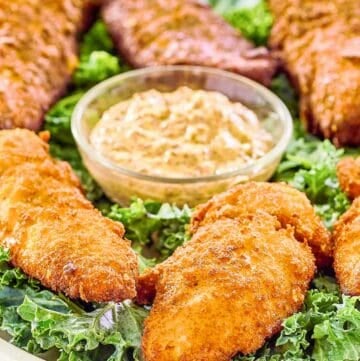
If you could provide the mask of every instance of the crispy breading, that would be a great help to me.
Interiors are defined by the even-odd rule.
[[[300,96],[301,116],[310,131],[330,139],[338,145],[360,145],[360,8],[358,0],[270,0],[270,6],[275,18],[270,41],[270,45],[278,52],[294,84],[298,89]]]
[[[269,85],[274,74],[277,63],[270,55],[268,50],[264,47],[256,48],[207,5],[197,0],[109,0],[103,7],[102,12],[103,18],[122,56],[134,67],[142,67],[158,65],[199,65],[219,68],[241,74],[263,83]]]
[[[298,191],[294,188],[284,183],[272,183],[251,182],[234,187],[229,191],[216,196],[206,203],[197,207],[193,215],[190,231],[194,233],[200,226],[214,222],[214,220],[222,218],[238,218],[260,209],[276,217],[284,228],[289,225],[294,228],[295,236],[298,241],[305,242],[309,244],[316,258],[317,264],[320,267],[331,264],[333,252],[333,246],[330,234],[326,229],[320,219],[315,213],[314,209],[304,193]]]
[[[349,210],[342,215],[334,227],[334,231],[333,236],[335,244],[334,261],[335,272],[343,293],[351,295],[360,295],[360,196],[360,157],[356,158],[345,158],[338,163],[337,172],[341,187],[351,198],[356,198]]]
[[[42,123],[45,112],[64,92],[77,63],[77,35],[83,26],[90,9],[89,0],[13,0],[9,1],[3,0],[0,7],[0,128],[25,127],[31,129],[39,129]]]
[[[356,198],[356,197],[360,196],[360,157],[357,158],[347,157],[341,160],[337,165],[337,174],[340,184],[341,189],[352,199]]]
[[[302,305],[306,291],[315,271],[314,257],[307,244],[296,241],[292,227],[283,228],[276,218],[265,213],[257,212],[251,216],[240,219],[221,219],[200,228],[186,245],[180,248],[166,261],[155,269],[140,277],[139,288],[148,288],[148,278],[156,277],[156,297],[150,315],[145,321],[142,348],[146,361],[228,361],[239,352],[247,354],[255,351],[263,345],[265,340],[280,330],[282,320],[297,311]]]
[[[349,210],[339,219],[334,228],[335,253],[334,256],[334,267],[339,284],[343,293],[354,296],[360,296],[360,196],[353,203]]]
[[[301,307],[306,291],[315,271],[315,258],[308,244],[319,246],[323,252],[330,244],[329,235],[315,214],[307,199],[298,191],[284,184],[250,183],[235,188],[217,196],[204,205],[198,206],[193,215],[191,226],[192,238],[163,263],[141,275],[138,281],[138,303],[149,303],[154,302],[149,316],[145,322],[142,349],[146,361],[228,361],[239,352],[246,354],[253,352],[260,348],[266,340],[280,330],[282,321]],[[331,255],[331,247],[328,253],[320,253],[320,260]],[[328,246],[322,249],[319,242],[325,242]]]
[[[128,241],[124,239],[124,227],[119,223],[103,217],[83,195],[77,178],[68,163],[53,160],[48,153],[48,145],[32,131],[17,129],[0,131],[0,244],[10,250],[12,264],[22,269],[26,274],[38,280],[45,286],[57,292],[62,292],[72,298],[80,298],[85,301],[107,302],[134,298],[136,294],[135,279],[138,273],[137,258]]]

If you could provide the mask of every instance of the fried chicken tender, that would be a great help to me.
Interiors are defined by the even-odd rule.
[[[352,199],[356,198],[356,197],[360,196],[360,157],[356,158],[348,157],[341,160],[337,165],[337,174],[340,184],[341,189]]]
[[[228,361],[239,352],[246,354],[256,351],[269,338],[281,329],[281,322],[301,307],[309,284],[315,273],[315,258],[308,244],[314,243],[316,237],[328,237],[327,233],[308,203],[302,197],[301,193],[281,184],[252,183],[242,185],[215,197],[206,204],[198,207],[193,216],[191,230],[194,237],[183,246],[178,248],[172,256],[163,263],[141,275],[138,281],[138,303],[150,303],[154,298],[154,303],[145,324],[142,346],[145,361]],[[270,207],[271,199],[276,202]],[[247,193],[254,187],[254,192]]]
[[[360,145],[360,11],[359,0],[270,0],[270,7],[274,15],[275,20],[270,40],[271,47],[278,51],[286,69],[300,94],[301,116],[309,130],[314,133],[329,138],[338,145]]]
[[[190,232],[195,233],[199,227],[205,224],[213,223],[216,219],[227,218],[238,218],[260,209],[276,217],[283,227],[290,225],[294,230],[296,239],[301,242],[305,242],[309,244],[316,258],[317,266],[322,267],[331,264],[333,252],[333,246],[330,234],[326,229],[319,218],[315,213],[314,209],[304,193],[298,191],[294,188],[284,183],[272,183],[251,182],[235,187],[229,191],[216,196],[206,203],[197,207],[193,215]]]
[[[47,143],[31,131],[17,129],[0,131],[0,245],[10,250],[12,264],[20,268],[28,275],[38,280],[45,286],[56,292],[62,292],[72,298],[79,298],[85,301],[108,302],[134,298],[136,294],[135,280],[138,272],[137,258],[128,241],[124,239],[124,227],[119,223],[110,220],[102,216],[83,195],[77,178],[68,163],[54,160],[49,156]]]
[[[135,67],[140,67],[164,65],[198,65],[218,68],[234,72],[251,78],[264,84],[269,85],[276,69],[277,63],[266,48],[262,47],[255,48],[254,44],[245,39],[238,31],[234,29],[207,5],[197,0],[107,0],[102,9],[102,15],[117,48],[128,63]]]
[[[335,244],[334,263],[334,267],[342,292],[353,296],[360,295],[360,196],[360,157],[358,158],[345,158],[338,163],[337,170],[339,180],[342,189],[348,194],[350,198],[356,198],[349,210],[342,215],[334,227],[334,232],[333,236]]]
[[[90,0],[2,0],[0,8],[0,128],[7,128],[24,127],[35,130],[40,128],[46,111],[64,92],[78,61],[77,56],[77,36],[90,14],[91,7]]]
[[[343,293],[354,296],[360,296],[360,196],[353,203],[349,210],[342,215],[334,227],[334,239],[335,243],[334,264],[335,273]]]

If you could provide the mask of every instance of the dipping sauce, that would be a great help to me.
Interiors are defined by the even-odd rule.
[[[218,92],[191,89],[187,87],[180,87],[174,91],[161,93],[155,89],[135,94],[128,100],[120,102],[105,111],[100,120],[92,131],[90,140],[95,149],[119,166],[144,174],[178,178],[208,176],[233,171],[263,156],[273,147],[273,138],[261,125],[255,113],[241,103],[232,102],[224,95]]]

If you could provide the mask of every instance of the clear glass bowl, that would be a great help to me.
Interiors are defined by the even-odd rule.
[[[274,172],[291,138],[293,126],[291,116],[287,108],[277,96],[259,84],[244,77],[220,70],[210,68],[191,66],[162,66],[127,72],[111,78],[97,85],[88,91],[78,103],[72,115],[71,129],[85,165],[109,198],[126,206],[132,197],[137,197],[173,203],[180,205],[187,204],[191,206],[204,202],[215,194],[223,191],[236,184],[253,180],[258,181],[268,180]],[[274,141],[274,146],[266,155],[250,164],[246,165],[240,165],[237,170],[227,173],[195,178],[171,178],[143,174],[118,166],[95,150],[89,141],[91,131],[106,109],[119,102],[128,99],[135,93],[155,88],[161,91],[172,91],[184,85],[194,89],[200,89],[216,91],[223,93],[233,101],[241,102],[256,113],[265,129],[272,134]]]

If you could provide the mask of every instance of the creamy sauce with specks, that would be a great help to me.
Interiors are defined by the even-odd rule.
[[[101,154],[120,166],[143,174],[181,178],[185,177],[208,176],[233,171],[242,166],[250,163],[266,154],[273,146],[273,140],[271,135],[263,129],[255,113],[241,103],[232,102],[224,95],[220,93],[201,90],[194,90],[187,87],[181,87],[172,92],[160,92],[155,89],[136,94],[130,99],[114,105],[105,112],[91,133],[90,140],[93,145]]]

